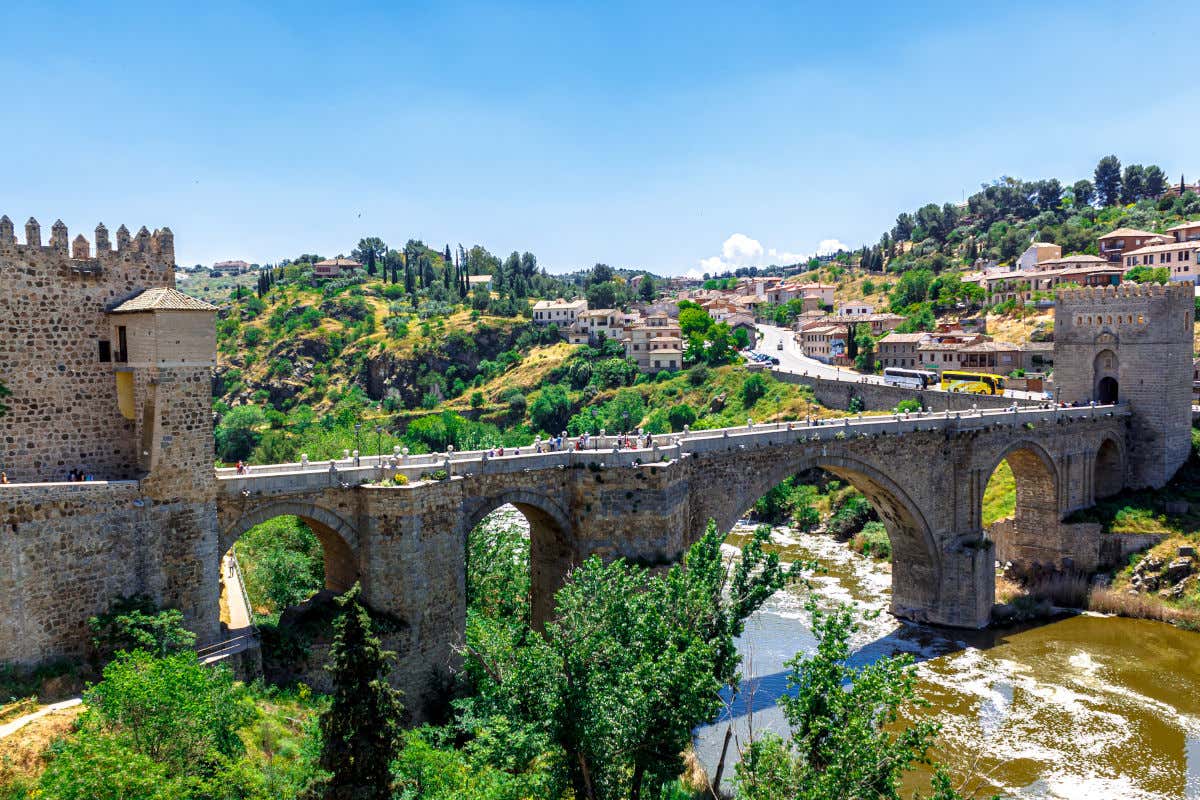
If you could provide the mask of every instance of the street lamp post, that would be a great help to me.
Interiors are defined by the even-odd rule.
[[[383,463],[383,456],[381,442],[382,425],[375,425],[375,431],[377,438],[377,458],[380,467]]]
[[[359,455],[361,452],[361,423],[355,423],[354,427],[355,433],[355,440],[356,444],[355,453],[355,466],[358,466],[360,462]]]

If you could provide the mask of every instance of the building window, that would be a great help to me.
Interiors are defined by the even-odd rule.
[[[128,361],[127,330],[126,326],[119,326],[117,330],[118,334],[118,341],[117,356],[116,360],[120,363],[125,363]]]
[[[111,343],[107,340],[98,340],[99,362],[104,363],[110,363],[112,359],[111,348]]]

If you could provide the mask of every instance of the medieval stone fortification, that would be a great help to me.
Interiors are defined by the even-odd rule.
[[[66,225],[56,221],[45,245],[35,219],[25,224],[25,243],[18,243],[8,216],[0,220],[0,378],[11,391],[8,414],[0,418],[0,466],[12,483],[0,490],[0,662],[30,662],[79,654],[87,641],[86,620],[120,595],[147,592],[161,603],[179,607],[203,639],[214,638],[218,629],[215,483],[212,470],[211,372],[215,358],[214,307],[175,292],[173,235],[168,228],[131,234],[121,225],[112,243],[103,224],[95,229],[95,253],[82,235],[69,242]],[[88,483],[66,483],[72,469],[92,477]]]
[[[1116,286],[1066,290],[1058,293],[1055,317],[1055,364],[1054,383],[1061,403],[1127,401],[1133,411],[1126,481],[1132,487],[1162,487],[1186,460],[1190,451],[1191,368],[1193,347],[1194,295],[1192,284],[1175,283],[1167,285],[1126,283]]]

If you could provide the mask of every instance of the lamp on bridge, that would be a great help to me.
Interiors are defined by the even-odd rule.
[[[361,452],[361,428],[362,426],[360,422],[356,422],[354,426],[355,434],[355,441],[356,445],[354,453],[355,462],[355,466],[359,466],[359,455]]]
[[[383,456],[381,442],[382,425],[375,425],[375,431],[377,438],[377,459],[380,466],[383,464]]]

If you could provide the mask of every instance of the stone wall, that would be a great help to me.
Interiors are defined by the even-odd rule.
[[[131,478],[137,473],[137,445],[133,422],[119,413],[113,364],[100,362],[100,341],[108,342],[115,359],[117,345],[114,330],[103,311],[144,289],[174,285],[174,244],[169,229],[151,234],[144,229],[133,239],[123,227],[118,233],[118,248],[110,249],[107,231],[97,228],[97,251],[93,257],[86,242],[69,254],[66,228],[57,222],[50,244],[41,245],[40,229],[32,219],[26,227],[27,244],[18,244],[6,217],[0,220],[0,379],[12,392],[9,414],[0,418],[0,465],[13,481],[63,481],[71,468],[79,468],[101,479]]]
[[[921,403],[923,408],[934,411],[955,411],[976,408],[1005,408],[1011,405],[1015,400],[1001,396],[980,395],[945,392],[937,390],[918,391],[904,387],[872,383],[858,383],[850,381],[837,381],[780,370],[772,370],[772,374],[779,380],[787,383],[810,386],[817,401],[828,408],[847,410],[853,398],[858,398],[864,405],[864,410],[893,410],[901,401],[915,399]],[[1029,405],[1034,401],[1018,400],[1019,405]]]
[[[105,611],[116,597],[147,592],[160,603],[183,609],[189,626],[206,642],[217,635],[217,573],[204,567],[214,557],[205,549],[215,516],[215,503],[183,498],[161,504],[146,495],[136,481],[10,485],[0,490],[0,602],[0,663],[34,664],[57,658],[83,655],[90,635],[86,623],[89,616]]]

